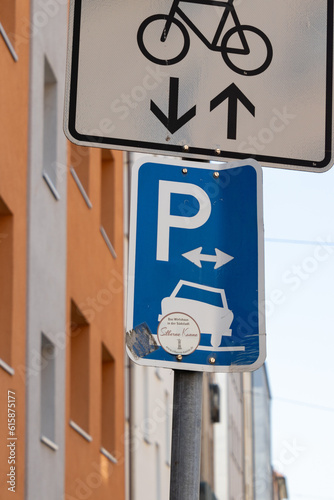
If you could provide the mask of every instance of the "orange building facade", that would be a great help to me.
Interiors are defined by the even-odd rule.
[[[69,341],[67,355],[66,420],[69,424],[66,431],[66,479],[65,488],[67,500],[92,495],[95,500],[106,500],[112,492],[113,497],[119,499],[125,498],[124,418],[123,281],[123,167],[122,153],[70,145],[70,166],[68,182],[67,269],[67,320]]]
[[[0,498],[24,500],[80,500],[84,498],[125,500],[124,329],[123,189],[123,152],[78,147],[67,142],[62,130],[66,51],[66,22],[68,7],[66,0],[1,0],[0,7],[0,389]]]
[[[29,39],[22,36],[23,19],[29,16],[29,2],[24,0],[8,1],[2,0],[0,4],[0,161],[0,389],[0,497],[4,500],[15,497],[19,500],[24,499],[25,438],[25,385],[26,381],[25,358],[25,343],[26,299],[25,295],[26,281],[26,215],[28,110],[29,46]],[[18,35],[23,39],[24,43],[17,43]]]

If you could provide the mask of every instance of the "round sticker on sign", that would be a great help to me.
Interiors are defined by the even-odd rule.
[[[176,313],[171,313],[163,317],[159,324],[157,334],[161,347],[170,354],[179,355],[188,355],[195,351],[199,344],[201,336],[199,326],[193,318],[184,313],[174,312]]]

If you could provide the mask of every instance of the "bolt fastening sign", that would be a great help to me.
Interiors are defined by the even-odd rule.
[[[240,159],[253,157],[263,165],[315,171],[327,170],[332,164],[333,80],[333,0],[318,0],[314,2],[302,0],[156,0],[121,0],[71,0],[65,108],[65,131],[68,138],[76,144],[205,159]]]
[[[230,372],[255,370],[265,361],[265,340],[263,262],[262,170],[253,159],[221,165],[169,160],[159,160],[146,157],[135,164],[133,169],[131,205],[127,328],[126,342],[129,356],[139,364],[189,370]]]

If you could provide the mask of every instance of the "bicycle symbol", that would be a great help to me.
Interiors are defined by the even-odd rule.
[[[266,70],[272,61],[273,51],[271,43],[267,36],[260,30],[253,26],[241,24],[233,4],[233,0],[224,1],[216,0],[174,0],[169,14],[156,14],[145,19],[139,27],[137,35],[137,43],[144,56],[151,61],[160,65],[172,65],[181,61],[186,55],[190,47],[190,38],[185,24],[189,27],[210,50],[220,52],[225,62],[229,68],[239,74],[250,76],[259,74]],[[208,40],[198,28],[181,9],[179,5],[181,1],[192,3],[225,7],[216,32],[212,41]],[[260,41],[262,46],[261,51],[264,56],[259,66],[252,69],[243,69],[233,61],[233,55],[248,55],[252,52],[249,43],[249,34],[256,35],[257,42],[256,46],[258,51]],[[235,25],[224,34],[220,44],[218,44],[230,13]],[[152,53],[162,45],[164,45],[164,57]],[[175,48],[176,40],[180,41],[182,47]],[[177,13],[185,23],[184,24],[176,17]],[[175,53],[169,54],[169,48]],[[156,30],[152,30],[153,23]]]

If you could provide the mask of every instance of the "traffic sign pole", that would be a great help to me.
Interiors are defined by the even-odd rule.
[[[171,469],[170,484],[170,500],[198,500],[200,489],[200,467],[201,445],[202,405],[202,391],[203,373],[178,370],[174,370],[174,387],[173,410],[172,437]]]

